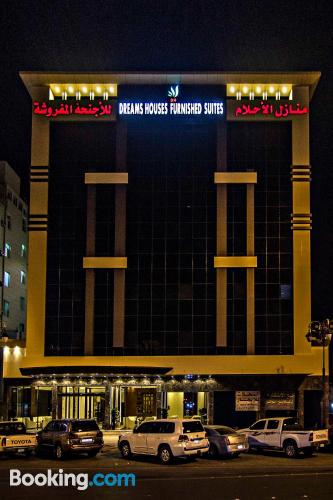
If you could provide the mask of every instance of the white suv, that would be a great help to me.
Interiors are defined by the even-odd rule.
[[[123,457],[128,459],[133,454],[153,455],[158,456],[163,464],[169,464],[174,457],[178,457],[199,456],[209,451],[209,443],[204,429],[201,422],[197,420],[167,419],[162,419],[143,423],[131,433],[123,434],[119,436],[118,446]]]

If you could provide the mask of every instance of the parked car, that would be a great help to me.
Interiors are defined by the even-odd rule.
[[[304,430],[300,425],[295,418],[287,417],[277,417],[273,418],[262,419],[256,422],[248,428],[239,430],[240,433],[245,433],[248,438],[250,449],[255,450],[264,449],[283,450],[287,457],[294,458],[301,452],[310,457],[319,446],[323,446],[328,443],[328,430]]]
[[[248,441],[246,435],[238,432],[227,426],[212,425],[204,427],[209,441],[209,450],[208,455],[212,458],[216,458],[220,456],[237,456],[243,452],[247,452],[249,448]]]
[[[204,429],[200,421],[196,420],[170,419],[162,419],[143,423],[131,433],[123,434],[119,436],[118,446],[123,457],[127,459],[134,454],[159,456],[160,461],[164,464],[170,464],[175,457],[196,457],[208,452],[209,448],[209,443]]]
[[[2,421],[0,424],[0,454],[11,454],[21,452],[23,452],[27,455],[31,454],[35,449],[36,445],[36,436],[33,434],[28,434],[25,426],[22,422]]]
[[[67,455],[73,453],[87,453],[89,457],[94,457],[103,448],[103,434],[100,430],[95,420],[77,419],[65,419],[61,420],[52,420],[47,424],[45,428],[37,433],[37,452],[48,451],[53,453],[57,459],[62,459]]]

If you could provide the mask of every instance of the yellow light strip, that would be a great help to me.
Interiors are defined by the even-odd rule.
[[[50,91],[54,97],[62,97],[65,92],[68,97],[78,97],[76,96],[84,97],[88,97],[92,94],[97,98],[105,98],[113,97],[117,96],[117,84],[111,83],[95,83],[91,84],[85,83],[63,83],[59,84],[53,83],[48,86]]]
[[[278,94],[282,97],[290,97],[292,90],[292,84],[260,83],[237,83],[233,84],[227,84],[227,97],[237,97],[240,93],[241,97],[263,98],[261,97],[267,93],[267,97],[274,97]]]

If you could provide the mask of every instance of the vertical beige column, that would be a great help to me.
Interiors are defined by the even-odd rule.
[[[255,273],[255,268],[247,268],[246,272],[247,274],[247,354],[255,354]],[[247,229],[247,256],[254,256],[254,184],[247,184],[246,188],[247,206],[247,221],[246,225]]]
[[[44,356],[45,334],[46,279],[47,261],[47,231],[30,231],[29,236],[28,267],[27,302],[27,316],[26,339],[27,359],[35,358],[36,362]],[[49,120],[43,117],[32,115],[31,163],[31,167],[44,167],[48,170],[49,164]],[[30,186],[30,204],[29,209],[30,215],[48,215],[48,181],[40,182],[31,179]]]
[[[113,347],[124,347],[125,319],[125,269],[114,269],[114,298],[113,321]],[[126,256],[126,185],[115,185],[115,251],[114,256]],[[117,122],[116,158],[116,171],[121,172],[127,171],[127,130],[125,122]]]
[[[223,347],[227,345],[227,269],[221,268],[216,268],[216,346]],[[216,256],[227,256],[227,184],[216,184],[217,194],[217,206],[216,221],[217,231]],[[227,144],[226,137],[226,121],[218,122],[217,129],[217,171],[225,171],[227,168],[227,153],[226,148]]]
[[[294,323],[294,354],[309,353],[311,348],[305,337],[307,331],[308,325],[311,320],[311,264],[310,241],[310,230],[293,230],[293,301]],[[292,121],[292,162],[293,166],[310,166],[309,138],[309,114],[305,115],[294,115]],[[293,204],[293,214],[310,214],[310,180],[302,182],[294,181],[292,186]],[[295,101],[301,102],[303,106],[309,107],[309,91],[308,87],[296,87],[293,91]]]
[[[94,306],[95,284],[95,269],[86,269],[85,307],[85,332],[84,351],[85,355],[93,355],[94,333]],[[95,256],[95,245],[96,211],[96,185],[87,185],[87,224],[86,247],[86,256]]]

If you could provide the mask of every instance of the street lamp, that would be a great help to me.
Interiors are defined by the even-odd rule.
[[[329,423],[328,420],[329,394],[329,379],[326,375],[325,360],[325,347],[328,346],[331,340],[333,332],[333,320],[326,319],[323,321],[313,321],[309,324],[308,331],[306,335],[307,340],[311,343],[313,343],[318,346],[322,346],[322,426],[327,428]]]

